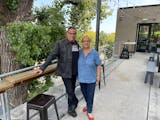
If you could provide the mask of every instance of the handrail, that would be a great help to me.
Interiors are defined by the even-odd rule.
[[[9,89],[13,87],[14,87],[14,85],[19,83],[24,82],[35,79],[36,78],[38,78],[45,75],[49,74],[53,72],[55,72],[57,64],[56,66],[55,62],[57,61],[54,61],[54,64],[49,65],[46,69],[42,74],[36,74],[33,72],[33,68],[35,68],[41,65],[42,64],[36,65],[38,66],[33,66],[22,69],[17,70],[12,72],[2,74],[1,76],[0,74],[0,78],[4,78],[0,81],[0,93],[4,92]]]
[[[20,69],[13,71],[1,74],[0,75],[0,79],[4,78],[4,77],[8,76],[19,73],[26,71],[31,70],[35,68],[39,67],[43,64],[39,64],[35,66],[32,66]],[[57,60],[53,60],[52,64],[57,63]]]
[[[49,65],[45,71],[43,73],[39,74],[35,74],[34,71],[35,70],[31,70],[21,73],[20,73],[6,77],[3,79],[10,82],[14,84],[14,85],[18,83],[24,82],[37,78],[45,75],[48,74],[55,72],[56,68],[57,65],[55,64],[51,64],[53,65]]]
[[[8,76],[19,73],[29,70],[33,69],[42,65],[43,64],[40,64],[36,66],[32,66],[25,68],[13,71],[5,73],[0,75],[0,79],[4,78],[4,77]]]
[[[5,81],[1,80],[0,83],[0,93],[2,93],[9,89],[13,87],[14,85],[8,81]]]

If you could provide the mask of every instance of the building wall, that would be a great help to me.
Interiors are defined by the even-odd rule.
[[[140,6],[136,7],[120,8],[117,13],[117,17],[116,32],[115,44],[114,51],[114,56],[119,56],[123,47],[123,43],[126,42],[130,41],[131,42],[136,42],[136,37],[137,27],[138,23],[160,23],[160,5],[153,5],[149,6]],[[133,48],[128,48],[131,49]]]

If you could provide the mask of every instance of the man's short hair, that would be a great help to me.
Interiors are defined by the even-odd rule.
[[[71,29],[77,30],[76,29],[74,26],[70,26],[70,28],[69,26],[67,31],[69,31]]]

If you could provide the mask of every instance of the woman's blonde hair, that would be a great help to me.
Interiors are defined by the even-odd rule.
[[[84,39],[89,39],[87,40],[91,41],[91,38],[87,35],[82,37],[82,41],[83,43]]]

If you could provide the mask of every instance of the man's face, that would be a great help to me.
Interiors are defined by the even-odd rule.
[[[76,37],[76,30],[74,29],[69,29],[67,32],[67,39],[71,42],[75,41]]]

